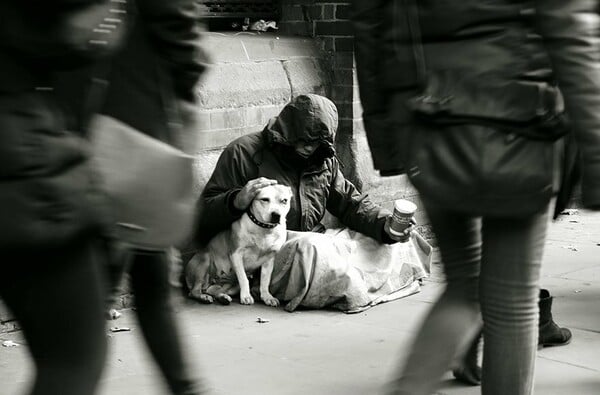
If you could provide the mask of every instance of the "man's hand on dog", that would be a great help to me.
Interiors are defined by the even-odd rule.
[[[278,183],[277,180],[270,179],[263,177],[259,177],[259,178],[248,181],[244,187],[238,193],[235,198],[233,202],[235,208],[241,211],[244,211],[248,208],[255,197],[261,189],[267,186],[273,185]]]

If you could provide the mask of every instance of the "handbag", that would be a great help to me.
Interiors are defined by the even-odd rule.
[[[518,81],[495,80],[491,78],[474,78],[461,70],[427,71],[420,33],[417,4],[414,0],[405,0],[417,74],[422,87],[421,92],[404,103],[409,110],[413,120],[407,151],[407,172],[409,179],[426,200],[459,211],[479,215],[517,216],[533,214],[545,210],[554,192],[554,182],[556,178],[555,142],[568,131],[562,108],[562,99],[558,90],[545,82],[529,83]]]
[[[116,237],[133,248],[145,250],[162,250],[183,242],[190,233],[193,226],[196,197],[194,191],[193,157],[168,144],[153,138],[112,117],[104,115],[94,115],[90,122],[90,138],[93,148],[93,159],[102,178],[102,188],[107,195]]]

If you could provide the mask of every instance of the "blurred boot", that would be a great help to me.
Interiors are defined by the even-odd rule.
[[[553,297],[550,296],[549,291],[541,288],[538,301],[539,309],[539,333],[538,344],[540,348],[554,346],[566,345],[570,343],[572,336],[571,331],[567,328],[560,328],[553,320],[551,309]],[[481,368],[478,364],[479,346],[482,336],[481,332],[471,345],[461,362],[461,365],[453,370],[454,377],[465,384],[476,385],[481,385]]]
[[[569,329],[559,327],[553,320],[551,309],[553,297],[549,295],[549,291],[545,289],[540,289],[539,308],[540,312],[539,323],[539,337],[538,344],[540,348],[554,346],[559,346],[569,344],[573,335]]]
[[[480,385],[482,373],[481,367],[478,362],[479,356],[480,345],[483,335],[481,330],[477,335],[467,351],[460,364],[457,368],[453,369],[453,374],[456,379],[464,383],[475,386]]]

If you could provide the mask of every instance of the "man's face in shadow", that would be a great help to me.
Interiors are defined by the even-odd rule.
[[[299,140],[294,144],[294,148],[297,154],[306,159],[310,157],[316,150],[319,146],[319,141],[311,141]]]

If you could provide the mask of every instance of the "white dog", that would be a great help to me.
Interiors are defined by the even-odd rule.
[[[187,285],[190,290],[189,296],[204,303],[212,303],[214,299],[227,305],[239,291],[241,304],[253,304],[254,300],[250,293],[248,276],[260,268],[260,297],[265,304],[271,306],[279,306],[279,301],[269,293],[269,286],[273,269],[275,255],[281,248],[286,239],[286,216],[289,211],[292,192],[288,186],[280,185],[271,185],[261,189],[241,218],[233,223],[230,229],[220,232],[209,243],[206,248],[196,254],[186,266],[185,275]]]

